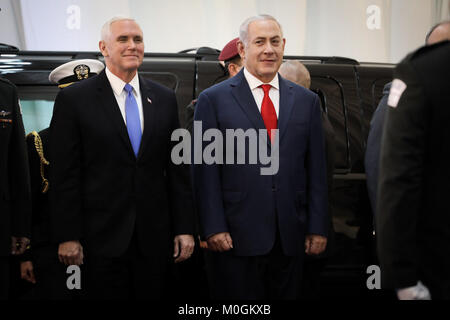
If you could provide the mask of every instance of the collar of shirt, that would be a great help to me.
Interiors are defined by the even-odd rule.
[[[106,68],[105,72],[109,82],[111,86],[115,97],[121,113],[126,125],[126,118],[125,103],[127,94],[124,90],[124,86],[127,84],[124,81],[115,75],[107,68]],[[133,94],[136,100],[138,106],[142,133],[144,129],[144,121],[143,108],[140,91],[139,78],[137,71],[135,77],[131,80],[129,84],[133,87]]]
[[[250,88],[252,91],[257,88],[261,85],[266,83],[264,83],[253,75],[248,71],[244,68],[244,75],[248,83]],[[266,84],[270,84],[273,87],[270,89],[274,88],[278,90],[279,90],[279,82],[278,73],[277,73],[271,82],[270,82]]]
[[[106,72],[105,70],[108,79],[114,92],[117,96],[119,96],[123,93],[124,87],[127,83],[115,75],[106,67]],[[139,80],[138,73],[137,71],[134,77],[129,83],[133,88],[133,93],[137,96],[139,96]]]
[[[260,85],[265,84],[257,78],[244,68],[244,75],[249,86],[257,106],[261,113],[261,107],[264,96],[264,92],[262,88],[259,88]],[[279,102],[280,98],[279,87],[279,78],[277,73],[275,77],[268,83],[272,86],[269,92],[269,96],[274,106],[278,118],[279,115]]]

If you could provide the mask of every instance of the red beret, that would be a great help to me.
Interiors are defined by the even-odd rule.
[[[240,38],[235,38],[226,44],[222,50],[219,56],[219,61],[227,61],[239,55],[237,47],[237,43],[239,39]]]

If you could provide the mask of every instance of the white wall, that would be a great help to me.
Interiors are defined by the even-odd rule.
[[[76,0],[0,0],[0,5],[6,8],[13,1],[21,4],[22,22],[13,20],[10,11],[0,10],[0,42],[7,42],[15,44],[12,35],[17,29],[17,23],[23,24],[24,43],[19,48],[30,50],[72,50],[97,51],[101,25],[111,17],[118,14],[133,16],[140,24],[144,32],[144,40],[147,52],[177,52],[184,49],[202,46],[208,46],[220,49],[231,39],[238,36],[239,25],[245,18],[260,13],[267,13],[276,17],[282,24],[287,41],[285,54],[290,55],[322,55],[345,56],[363,61],[386,62],[398,62],[402,57],[422,44],[425,35],[437,18],[436,9],[444,7],[448,15],[448,0],[246,0]],[[70,6],[80,11],[67,11]]]
[[[92,51],[98,51],[98,43],[100,36],[100,30],[103,23],[113,16],[118,14],[125,15],[130,15],[128,1],[88,0],[20,0],[25,37],[25,47],[20,49],[33,50],[42,50],[65,51],[71,50]]]
[[[21,24],[16,21],[16,13],[12,4],[11,0],[0,0],[0,43],[9,44],[20,48],[23,47],[23,42],[20,35],[20,28],[18,28]]]
[[[286,53],[296,54],[303,51],[304,40],[306,0],[295,1],[289,0],[225,0],[194,0],[186,1],[166,0],[162,6],[161,1],[149,0],[130,1],[130,9],[145,31],[146,45],[147,51],[159,52],[163,51],[176,52],[184,49],[203,46],[208,46],[220,49],[230,40],[238,36],[240,24],[248,17],[262,13],[268,13],[275,16],[283,25],[287,42]]]
[[[314,1],[308,1],[307,12],[307,32],[305,50],[305,54],[310,55],[326,55],[351,57],[361,61],[389,61],[390,31],[390,0],[316,0]],[[367,11],[368,8],[373,10]]]
[[[426,35],[431,27],[436,23],[433,21],[432,8],[433,0],[396,0],[392,2],[392,11],[391,22],[392,26],[391,33],[391,43],[390,60],[395,63],[399,62],[406,54],[416,48],[424,45]]]
[[[140,24],[144,32],[146,51],[151,52],[176,52],[189,48],[203,46],[210,46],[220,49],[231,39],[238,36],[239,25],[248,17],[260,13],[269,13],[276,16],[285,27],[285,35],[288,39],[287,53],[296,54],[303,51],[304,40],[306,0],[293,1],[287,0],[275,2],[271,0],[219,0],[168,0],[164,1],[156,0],[95,0],[21,0],[23,20],[26,37],[26,46],[20,49],[37,50],[98,50],[98,43],[101,26],[106,20],[115,15],[128,15],[134,17]],[[79,8],[79,12],[67,11],[70,6],[75,6]]]

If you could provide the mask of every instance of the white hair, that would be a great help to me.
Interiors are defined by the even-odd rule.
[[[132,21],[137,22],[132,18],[124,16],[114,16],[114,17],[110,19],[106,22],[104,24],[102,27],[101,32],[101,40],[104,41],[107,39],[111,32],[111,27],[112,23],[119,21]]]
[[[253,16],[249,18],[246,19],[241,25],[239,31],[239,37],[240,41],[244,43],[245,47],[248,43],[248,29],[250,24],[255,21],[269,20],[274,21],[277,23],[280,29],[282,37],[283,37],[283,31],[281,26],[279,22],[272,16],[264,14],[260,14],[262,15]]]

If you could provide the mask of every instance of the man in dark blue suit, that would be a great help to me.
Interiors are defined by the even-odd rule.
[[[198,135],[209,129],[214,129],[225,135],[240,129],[245,133],[245,149],[251,154],[244,154],[244,164],[235,164],[229,159],[243,156],[240,148],[228,143],[225,150],[217,150],[215,156],[226,154],[227,162],[218,160],[211,164],[193,162],[194,187],[203,235],[208,240],[208,246],[212,252],[208,267],[212,299],[293,299],[297,297],[303,254],[319,254],[325,249],[328,226],[326,166],[319,101],[315,94],[278,76],[278,70],[282,61],[285,43],[279,23],[272,16],[262,15],[247,19],[241,26],[238,47],[245,68],[236,76],[206,90],[199,96],[194,119],[201,122],[201,130],[194,129],[194,141],[198,141]],[[272,174],[263,174],[261,169],[267,169],[261,161],[251,162],[255,140],[250,137],[257,131],[264,135],[256,134],[260,152],[266,147],[272,155]]]

